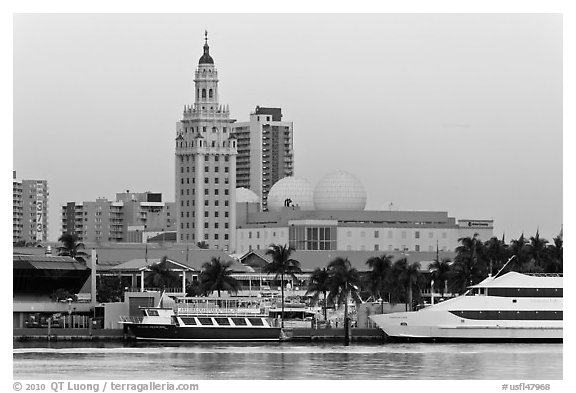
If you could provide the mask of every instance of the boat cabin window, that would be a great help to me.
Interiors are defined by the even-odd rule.
[[[262,320],[263,319],[257,318],[248,318],[252,326],[263,326],[264,324]]]
[[[232,318],[232,320],[236,326],[247,326],[247,322],[245,318]]]
[[[487,288],[472,288],[466,292],[465,295],[468,296],[472,296],[487,295]]]
[[[196,325],[196,323],[195,318],[191,317],[181,317],[181,320],[187,325]]]
[[[159,316],[159,314],[157,310],[146,310],[147,315],[150,316]]]
[[[203,317],[199,317],[198,320],[199,321],[201,325],[207,326],[211,326],[214,325],[214,324],[211,318]]]
[[[216,317],[218,318],[214,318],[219,326],[229,326],[230,324],[230,322],[228,318],[220,317]]]

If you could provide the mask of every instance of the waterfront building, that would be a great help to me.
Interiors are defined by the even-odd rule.
[[[93,305],[89,303],[67,302],[58,301],[53,297],[57,291],[66,291],[72,295],[77,294],[90,276],[90,268],[85,265],[67,256],[35,255],[19,255],[13,254],[13,328],[47,327],[49,317],[59,316],[52,321],[53,328],[60,320],[69,327],[75,322],[82,322],[83,327],[88,327],[87,323]]]
[[[48,227],[48,185],[46,180],[24,180],[20,181],[16,179],[16,172],[13,170],[13,243],[20,242],[31,243],[44,242],[47,240]]]
[[[338,171],[325,176],[311,192],[311,185],[302,179],[284,178],[271,188],[269,199],[269,211],[261,212],[257,204],[248,202],[239,203],[237,209],[237,249],[240,254],[255,250],[266,250],[270,244],[288,244],[296,250],[320,250],[395,252],[443,252],[454,251],[458,244],[458,239],[478,233],[480,240],[487,241],[493,234],[493,220],[458,220],[441,211],[417,211],[365,210],[366,193],[360,181],[349,173]]]
[[[176,222],[175,217],[175,203],[163,203],[161,193],[131,193],[127,191],[123,193],[117,193],[115,202],[104,198],[99,198],[95,201],[75,202],[69,202],[62,207],[62,234],[67,233],[76,234],[81,242],[144,242],[149,238],[156,236],[160,233],[174,231]]]
[[[238,154],[236,164],[236,176],[237,186],[252,190],[260,197],[262,210],[267,210],[267,204],[268,194],[271,188],[276,182],[285,177],[294,175],[293,126],[293,122],[282,121],[282,116],[281,108],[269,108],[257,106],[254,112],[250,114],[250,121],[234,123],[232,130],[233,134],[237,139]]]
[[[175,177],[177,220],[177,238],[179,242],[205,242],[213,249],[220,249],[235,252],[236,202],[235,196],[236,186],[236,158],[237,150],[236,139],[231,133],[234,120],[230,119],[229,108],[219,103],[218,86],[218,73],[210,54],[206,35],[203,54],[199,60],[198,67],[195,73],[195,103],[191,106],[185,106],[182,118],[177,124],[175,147]]]

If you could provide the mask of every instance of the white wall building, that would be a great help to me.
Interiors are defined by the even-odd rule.
[[[305,182],[292,180],[288,183],[294,188],[286,187],[286,179],[279,181],[270,192],[271,196],[279,193],[284,198],[301,203],[305,208],[298,206],[275,206],[266,212],[259,211],[258,203],[240,202],[237,208],[237,252],[243,253],[253,250],[266,249],[271,244],[288,244],[298,250],[378,251],[387,252],[434,252],[438,251],[453,252],[458,245],[458,239],[478,233],[480,240],[487,241],[493,234],[493,220],[462,220],[458,222],[446,212],[436,211],[365,211],[366,194],[362,185],[354,176],[345,172],[339,171],[330,174],[321,179],[311,196],[308,191],[310,186]],[[277,184],[280,190],[276,190]]]
[[[236,201],[235,197],[236,183],[236,157],[237,151],[236,140],[231,134],[231,124],[235,121],[231,119],[228,107],[219,104],[218,95],[218,74],[210,55],[206,37],[203,54],[199,61],[198,67],[195,73],[195,102],[193,106],[185,106],[182,119],[177,123],[177,133],[175,151],[175,177],[177,220],[177,242],[205,242],[212,248],[235,252]]]
[[[261,199],[263,209],[267,211],[267,200],[270,189],[280,179],[294,175],[293,122],[282,121],[281,108],[267,108],[257,106],[255,110],[250,116],[250,121],[234,123],[232,127],[233,133],[237,139],[238,147],[236,176],[237,186],[249,189],[256,193]]]

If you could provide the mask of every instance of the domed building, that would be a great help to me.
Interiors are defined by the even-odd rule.
[[[297,206],[302,210],[314,210],[314,193],[313,188],[307,180],[291,176],[282,179],[275,183],[270,190],[267,200],[267,206],[269,211],[280,212],[287,202],[291,206]]]
[[[236,189],[236,202],[239,203],[259,203],[261,202],[259,196],[251,190],[243,187],[241,187]]]
[[[336,171],[325,176],[319,181],[315,188],[313,198],[316,209],[321,210],[353,210],[351,211],[365,210],[367,196],[363,184],[353,175],[344,171]]]

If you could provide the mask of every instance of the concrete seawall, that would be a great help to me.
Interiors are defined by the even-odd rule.
[[[286,341],[311,342],[337,342],[344,341],[345,333],[343,328],[318,329],[304,328],[295,328],[291,329],[285,329]],[[352,342],[384,342],[385,338],[385,334],[380,329],[358,328],[352,328],[350,336]]]
[[[13,329],[13,339],[18,341],[122,341],[131,339],[130,335],[125,335],[122,329],[97,329],[93,330],[89,329],[65,328],[51,329],[49,336],[47,328],[22,328],[18,329]],[[322,329],[300,328],[288,328],[284,330],[284,341],[293,342],[337,342],[344,341],[344,329],[340,328]],[[351,328],[351,342],[384,342],[385,336],[383,332],[379,329],[371,329]]]
[[[50,335],[47,328],[18,328],[13,330],[13,339],[17,341],[95,341],[100,340],[115,341],[113,340],[122,341],[124,338],[123,329],[99,329],[59,328],[50,329]]]

